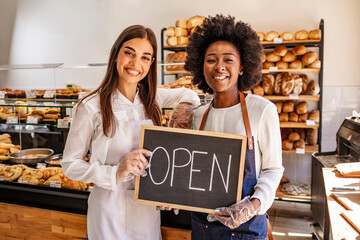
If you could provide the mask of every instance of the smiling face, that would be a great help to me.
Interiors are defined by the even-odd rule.
[[[214,93],[237,93],[238,89],[237,86],[238,78],[239,74],[242,74],[242,69],[240,55],[236,47],[232,44],[228,42],[224,41],[218,41],[211,44],[206,51],[205,56],[203,70],[206,82],[213,89]]]
[[[153,49],[150,43],[147,39],[139,38],[134,38],[124,43],[120,49],[116,61],[116,66],[119,76],[119,87],[129,85],[136,85],[140,81],[147,75],[151,65],[153,61]]]

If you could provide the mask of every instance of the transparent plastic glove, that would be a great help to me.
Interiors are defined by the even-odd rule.
[[[120,181],[126,181],[130,180],[135,177],[133,176],[139,175],[144,177],[148,173],[144,170],[149,167],[148,161],[147,160],[144,155],[149,156],[151,156],[151,152],[145,149],[136,149],[125,156],[120,162],[117,172],[117,179]]]
[[[173,209],[170,207],[160,206],[156,206],[156,209],[157,211],[162,210],[162,211],[165,210],[169,211],[173,210],[174,214],[177,215],[179,214],[179,209],[175,208]]]
[[[171,115],[171,117],[169,123],[169,127],[180,128],[186,129],[190,129],[191,128],[192,120],[192,114],[194,107],[191,103],[179,103],[174,109]]]
[[[214,215],[210,214],[206,217],[209,222],[219,221],[223,224],[231,229],[234,229],[238,227],[243,223],[247,222],[248,221],[257,214],[257,213],[252,204],[250,201],[250,198],[251,197],[247,196],[239,202],[234,204],[229,207],[224,207],[215,209],[215,213]]]

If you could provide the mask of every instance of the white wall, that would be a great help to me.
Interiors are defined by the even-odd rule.
[[[0,0],[0,31],[1,35],[0,40],[0,65],[7,64],[9,60],[10,47],[8,46],[11,46],[12,37],[14,22],[16,16],[17,4],[17,0]]]

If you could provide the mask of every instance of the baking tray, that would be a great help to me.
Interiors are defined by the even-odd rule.
[[[18,164],[35,165],[38,163],[42,162],[47,158],[53,154],[55,152],[51,149],[47,148],[32,148],[30,149],[22,150],[18,152],[12,153],[8,156],[10,157],[9,161],[12,163]],[[43,156],[39,157],[29,158],[25,158],[26,155],[37,155],[35,154],[40,154]]]

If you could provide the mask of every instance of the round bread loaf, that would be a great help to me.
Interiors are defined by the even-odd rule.
[[[298,103],[296,107],[296,113],[299,114],[304,114],[308,112],[309,108],[308,103],[304,101],[303,101],[299,103]]]
[[[298,121],[301,122],[306,122],[307,118],[308,120],[308,114],[310,113],[307,112],[303,114],[299,114],[299,116]]]
[[[256,32],[259,38],[259,41],[264,41],[265,37],[265,34],[262,32]]]
[[[312,40],[320,40],[321,38],[321,30],[319,29],[314,29],[316,30],[311,30],[309,33],[309,38]]]
[[[278,67],[278,69],[288,69],[289,67],[287,62],[282,61],[278,61],[277,63],[276,61],[276,67]]]
[[[287,96],[293,91],[294,85],[294,79],[291,73],[285,72],[283,75],[281,86],[281,93],[283,96]]]
[[[178,37],[177,38],[177,44],[180,45],[187,45],[188,43],[188,37],[182,36]]]
[[[179,37],[183,36],[181,37],[187,37],[188,35],[188,30],[185,28],[176,27],[175,30],[175,36]]]
[[[279,121],[282,122],[288,122],[288,113],[285,113],[283,112],[279,114]]]
[[[187,24],[187,28],[190,29],[200,25],[202,25],[202,24],[205,19],[205,17],[197,15],[198,16],[194,16],[188,19]]]
[[[255,86],[252,90],[253,94],[259,95],[260,96],[264,96],[264,91],[263,87],[262,87],[258,85],[259,86]]]
[[[267,54],[266,57],[266,61],[271,62],[276,62],[281,60],[281,57],[277,55],[273,52],[271,52]]]
[[[293,130],[299,134],[301,139],[305,139],[306,137],[305,129],[303,128],[296,128]]]
[[[319,123],[320,115],[320,111],[316,109],[314,110],[313,110],[309,113],[308,118],[308,120],[313,120],[317,123]]]
[[[273,51],[274,53],[275,54],[282,57],[287,53],[288,49],[286,46],[276,46]]]
[[[167,44],[170,46],[176,46],[177,44],[177,37],[173,36],[172,37],[168,37],[167,40]]]
[[[289,134],[288,138],[290,142],[291,140],[291,142],[298,141],[300,139],[300,135],[298,133],[294,132],[290,134]]]
[[[301,31],[297,31],[294,36],[295,38],[295,40],[306,40],[310,37],[309,36],[308,32],[304,30],[299,30]]]
[[[292,33],[288,32],[284,32],[279,36],[285,41],[289,41],[293,40],[293,36]]]
[[[288,101],[284,102],[283,107],[283,112],[287,113],[292,112],[294,112],[295,102],[290,100],[291,101]]]
[[[310,68],[319,69],[321,68],[321,61],[318,59],[317,59],[309,65],[306,67]]]
[[[307,53],[302,57],[302,62],[304,66],[307,66],[311,64],[318,58],[317,53],[316,53],[312,51],[311,51]]]
[[[185,29],[187,28],[187,24],[188,20],[186,19],[180,19],[176,20],[176,22],[175,27],[176,25],[176,27]],[[180,36],[182,36],[181,34]]]
[[[282,111],[283,106],[283,102],[279,101],[280,102],[276,102],[274,103],[277,109],[277,113],[280,114]]]
[[[305,46],[303,45],[297,45],[299,46],[295,46],[292,50],[292,52],[295,56],[302,55],[303,55],[307,53],[307,50]]]
[[[313,80],[311,81],[310,81],[307,87],[307,89],[308,93],[315,96],[315,95],[319,94],[320,91],[320,87],[318,83]]]
[[[293,129],[289,128],[280,128],[282,141],[286,139],[287,141],[288,139],[289,133],[290,135],[293,131]]]
[[[302,62],[301,60],[296,60],[294,61],[289,64],[289,68],[292,69],[301,69],[303,67]]]
[[[293,142],[290,141],[286,139],[284,141],[283,139],[282,145],[282,149],[285,150],[289,150],[293,149]]]
[[[301,138],[299,140],[294,143],[294,147],[295,149],[298,148],[304,149],[305,147],[305,140]]]
[[[294,55],[290,52],[289,51],[282,57],[282,61],[287,62],[292,62],[296,60],[297,59],[295,55]]]
[[[298,114],[294,112],[290,112],[292,113],[289,113],[289,121],[292,122],[298,122]]]
[[[169,37],[175,36],[175,28],[173,27],[168,27],[165,32],[166,36]]]
[[[275,31],[270,31],[267,33],[266,34],[264,38],[265,41],[273,41],[274,39],[279,37],[279,33]]]
[[[265,61],[263,64],[263,69],[270,69],[268,68],[273,67],[276,65],[274,64],[276,63],[272,62]]]

